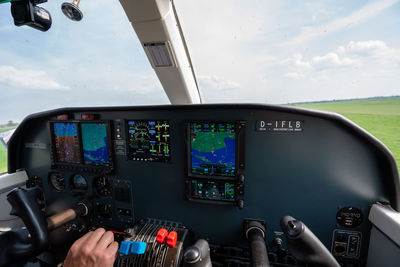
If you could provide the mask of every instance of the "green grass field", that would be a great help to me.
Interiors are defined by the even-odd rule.
[[[6,171],[7,169],[7,151],[6,149],[0,141],[0,173],[2,173]],[[2,133],[15,128],[16,127],[1,127],[0,129],[0,133]]]
[[[296,106],[313,109],[336,112],[348,118],[375,136],[387,146],[395,156],[399,170],[400,172],[400,97],[373,99],[347,101],[340,101],[319,103],[301,104]]]

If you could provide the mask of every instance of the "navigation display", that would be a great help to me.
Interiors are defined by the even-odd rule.
[[[84,164],[89,165],[93,165],[108,166],[111,162],[109,153],[109,149],[107,129],[107,124],[103,122],[97,122],[93,123],[81,123],[81,129],[82,145]]]
[[[81,156],[79,143],[78,128],[78,123],[53,123],[53,129],[55,148],[55,152],[56,162],[65,163],[70,163],[81,164]]]
[[[230,182],[214,181],[206,181],[192,180],[192,192],[191,196],[193,199],[206,200],[231,201],[235,201],[235,184]]]
[[[160,120],[127,120],[128,138],[128,156],[129,160],[158,162],[167,162],[171,160],[170,141],[170,125],[168,121]]]
[[[236,175],[236,123],[224,123],[196,122],[194,123],[190,123],[189,129],[190,133],[190,160],[189,167],[192,174],[202,176],[227,176],[232,177]]]

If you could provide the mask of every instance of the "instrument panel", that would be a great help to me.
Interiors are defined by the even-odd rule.
[[[339,116],[293,108],[258,105],[212,105],[174,106],[170,105],[153,107],[77,108],[60,109],[30,116],[18,128],[9,145],[19,152],[9,157],[9,171],[24,168],[29,173],[31,185],[40,185],[43,189],[48,210],[56,212],[60,207],[71,206],[81,199],[88,198],[92,201],[94,212],[90,222],[95,226],[107,226],[119,229],[131,227],[139,220],[149,218],[180,222],[190,228],[196,238],[206,238],[213,244],[243,247],[247,244],[242,231],[244,219],[249,218],[265,221],[267,225],[267,244],[272,247],[276,238],[282,238],[279,221],[282,216],[289,214],[305,222],[339,261],[362,264],[366,262],[370,225],[367,219],[370,205],[379,201],[388,202],[395,208],[398,203],[398,195],[391,189],[396,188],[390,152],[372,137],[353,124]],[[356,210],[360,220],[349,226],[344,216],[349,209]],[[343,248],[358,247],[355,252],[342,252]]]

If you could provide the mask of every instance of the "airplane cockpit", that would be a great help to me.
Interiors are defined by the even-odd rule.
[[[398,168],[393,154],[381,141],[348,119],[338,114],[288,106],[260,104],[202,104],[195,77],[188,52],[172,1],[154,0],[148,2],[119,0],[133,26],[154,69],[172,104],[162,105],[57,108],[29,115],[21,122],[9,140],[7,173],[0,175],[2,222],[14,218],[8,230],[0,232],[0,266],[60,266],[73,242],[88,232],[100,227],[113,232],[119,247],[114,266],[360,266],[397,266],[400,261],[400,189]],[[82,19],[78,6],[79,0],[63,8],[64,15]]]

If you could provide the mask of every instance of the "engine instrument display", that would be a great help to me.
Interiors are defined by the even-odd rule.
[[[197,176],[221,176],[232,177],[236,175],[236,158],[237,153],[236,144],[236,123],[222,122],[193,122],[189,124],[189,161],[189,168],[190,174]]]
[[[105,122],[96,122],[94,123],[81,123],[81,127],[82,147],[84,163],[86,165],[90,165],[109,166],[111,163],[109,149],[108,126]]]
[[[52,124],[54,137],[55,153],[55,161],[59,163],[70,163],[79,164],[81,161],[81,156],[79,140],[78,129],[78,123],[72,123],[66,122],[64,123],[56,123]]]
[[[170,135],[170,125],[168,121],[160,120],[127,120],[128,138],[128,159],[138,161],[167,162],[171,160]]]
[[[80,174],[76,174],[72,176],[72,187],[77,190],[85,190],[85,192],[88,188],[88,186],[87,179],[85,177]]]
[[[50,173],[49,178],[49,183],[52,187],[54,189],[57,191],[64,191],[65,189],[65,179],[63,175],[61,173],[53,172],[54,173]]]
[[[210,200],[227,201],[231,202],[235,201],[235,184],[230,182],[218,181],[209,181],[191,180],[191,198],[193,199],[206,200]]]

